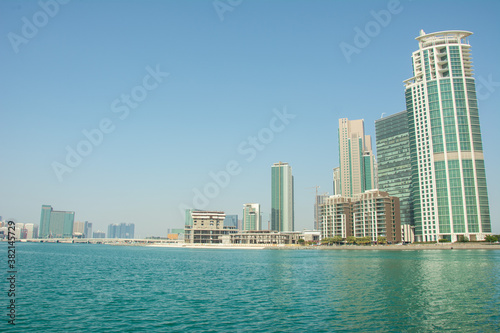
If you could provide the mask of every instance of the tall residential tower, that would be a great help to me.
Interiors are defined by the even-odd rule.
[[[271,202],[271,230],[276,231],[294,231],[294,195],[292,169],[288,163],[274,163],[272,167],[272,175],[271,179],[272,185]]]
[[[347,197],[352,197],[357,194],[360,194],[368,190],[377,188],[376,179],[376,162],[372,150],[371,137],[364,132],[364,120],[348,120],[346,117],[339,119],[339,128],[338,132],[339,140],[340,185],[340,193],[335,193]]]
[[[417,38],[419,49],[412,54],[413,77],[405,81],[405,93],[408,116],[412,177],[412,199],[414,207],[415,233],[417,241],[434,241],[444,238],[454,241],[466,236],[471,240],[482,240],[486,234],[491,232],[491,228],[483,152],[474,79],[469,45],[467,38],[473,33],[465,31],[448,31],[425,34],[422,30]]]

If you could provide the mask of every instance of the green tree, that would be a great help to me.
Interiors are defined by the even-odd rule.
[[[384,236],[378,236],[377,241],[378,244],[386,244],[387,242],[387,238]]]
[[[356,243],[362,245],[366,245],[370,243],[371,242],[371,238],[367,236],[363,237],[356,238]]]
[[[496,236],[492,235],[488,235],[485,237],[485,241],[488,242],[494,242],[498,241],[498,238]]]
[[[298,244],[303,245],[304,245],[304,241],[305,243],[304,239],[300,238],[299,240],[298,238]]]
[[[352,236],[348,236],[346,239],[346,241],[348,244],[352,244],[356,242],[356,237]]]
[[[332,238],[328,237],[325,237],[327,238],[323,238],[321,241],[321,244],[324,245],[328,245],[332,244]]]
[[[338,236],[334,236],[332,240],[334,243],[338,244],[343,241],[342,237],[337,235]]]

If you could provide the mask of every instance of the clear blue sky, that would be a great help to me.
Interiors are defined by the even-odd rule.
[[[0,90],[0,121],[2,140],[0,147],[0,216],[26,223],[39,223],[41,204],[50,204],[57,210],[76,211],[75,220],[94,222],[94,230],[106,230],[108,223],[136,223],[136,236],[166,235],[166,229],[184,226],[180,208],[193,205],[194,189],[211,191],[211,197],[203,208],[241,215],[243,203],[259,202],[266,222],[270,212],[270,186],[271,164],[280,161],[291,163],[295,180],[295,229],[312,228],[313,218],[314,186],[320,186],[319,192],[332,192],[332,168],[338,165],[337,118],[364,119],[366,132],[374,136],[374,121],[384,113],[388,115],[405,109],[403,80],[412,77],[411,53],[419,47],[415,39],[420,31],[467,30],[475,33],[469,38],[477,80],[500,82],[500,2],[496,1],[374,1],[218,1],[218,12],[213,1],[73,1],[55,6],[53,1],[45,0],[47,14],[37,1],[4,0],[0,2]],[[495,168],[500,164],[495,142],[500,142],[500,84],[481,86],[482,97],[479,103],[493,231],[500,233],[500,178]],[[347,60],[340,47],[343,42],[355,47],[355,29],[371,28],[371,36]],[[220,173],[229,163],[234,173],[214,188],[210,173]],[[94,144],[86,145],[84,132],[100,127],[108,132],[101,137],[94,132]],[[87,153],[81,160],[66,162],[67,148]],[[394,12],[380,24],[372,15],[388,8]],[[290,116],[284,123],[273,119],[285,110]],[[251,137],[257,137],[261,136],[254,149]],[[61,182],[54,170],[54,164],[59,167]]]

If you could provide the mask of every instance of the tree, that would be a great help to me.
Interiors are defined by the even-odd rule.
[[[305,243],[304,239],[300,238],[299,240],[298,238],[298,244],[303,245],[304,245],[304,241]]]
[[[346,239],[346,241],[348,244],[352,244],[356,242],[356,237],[352,236],[348,236]]]
[[[485,237],[485,241],[487,242],[491,242],[490,243],[498,241],[498,238],[496,236],[492,235],[488,235]]]
[[[378,244],[386,244],[387,242],[387,238],[384,236],[378,236],[377,241]]]
[[[361,245],[365,245],[370,243],[371,242],[371,238],[367,236],[363,237],[356,238],[356,243]]]
[[[324,237],[321,241],[321,244],[326,245],[331,245],[333,241],[332,242],[332,238],[328,237],[325,238]]]
[[[342,237],[337,235],[338,236],[334,236],[332,240],[333,242],[337,244],[341,242],[342,242],[343,238],[342,240]]]

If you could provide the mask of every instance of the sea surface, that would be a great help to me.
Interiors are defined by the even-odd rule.
[[[441,331],[464,332],[498,332],[500,328],[500,250],[422,250],[416,251],[280,250],[207,249],[164,248],[79,244],[16,243],[16,325],[7,325],[8,281],[4,277],[0,283],[2,318],[0,324],[0,332],[374,332],[430,332]],[[7,278],[7,243],[1,242],[0,250],[3,254],[2,275]]]

